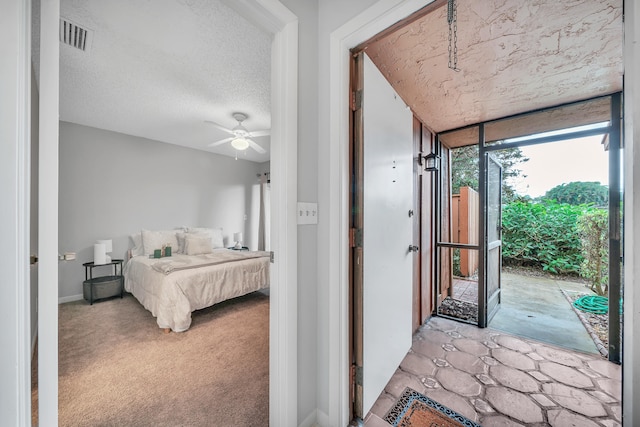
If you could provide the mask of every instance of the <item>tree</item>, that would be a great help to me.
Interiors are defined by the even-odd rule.
[[[479,187],[478,182],[479,173],[478,166],[478,145],[472,145],[451,150],[452,168],[452,194],[458,194],[460,187],[469,186],[478,192]],[[518,198],[515,190],[510,183],[513,178],[520,176],[522,172],[517,166],[522,163],[527,162],[529,159],[524,156],[519,148],[511,148],[492,152],[494,156],[502,166],[503,170],[503,201],[507,203]]]
[[[557,201],[559,203],[565,203],[573,205],[590,204],[601,207],[607,206],[608,200],[608,195],[609,191],[607,186],[599,184],[601,182],[569,182],[571,183],[558,185],[545,193],[544,199]]]

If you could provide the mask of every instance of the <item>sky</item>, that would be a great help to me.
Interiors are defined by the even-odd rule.
[[[602,143],[602,136],[593,136],[571,140],[521,147],[522,154],[531,160],[518,166],[527,178],[521,178],[513,182],[517,192],[522,195],[528,195],[534,198],[543,195],[552,188],[563,183],[578,181],[597,181],[604,185],[608,185],[608,152],[605,152]]]

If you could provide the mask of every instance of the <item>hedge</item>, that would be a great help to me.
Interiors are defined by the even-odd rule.
[[[577,228],[578,219],[589,210],[596,209],[586,205],[577,205],[559,204],[553,201],[547,201],[536,203],[517,201],[503,206],[503,261],[505,265],[515,265],[539,267],[546,271],[565,274],[579,274],[583,258],[581,251],[580,235]]]

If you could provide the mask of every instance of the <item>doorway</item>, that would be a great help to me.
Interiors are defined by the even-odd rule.
[[[507,226],[506,257],[512,265],[515,258],[526,264],[538,264],[541,270],[550,273],[574,272],[584,275],[584,250],[580,254],[580,242],[585,240],[578,237],[577,213],[587,209],[587,205],[573,209],[560,207],[566,211],[574,212],[573,223],[563,222],[558,230],[552,231],[552,226],[558,222],[551,214],[552,207],[542,215],[549,223],[540,227],[548,232],[545,238],[532,233],[514,236],[534,220],[532,215],[519,225],[513,223],[512,205],[519,209],[542,209],[543,200],[529,200],[516,194],[510,184],[506,193],[499,188],[502,173],[495,156],[513,163],[513,154],[522,157],[521,148],[593,135],[606,135],[603,141],[609,167],[606,210],[608,221],[605,247],[612,261],[620,259],[621,243],[620,212],[621,194],[620,171],[621,149],[620,127],[621,123],[621,94],[614,94],[506,118],[438,135],[444,146],[442,151],[447,155],[450,150],[477,153],[471,168],[461,172],[451,173],[445,165],[440,176],[441,203],[448,205],[441,209],[440,234],[446,238],[439,242],[440,251],[463,250],[469,246],[452,242],[449,226],[452,218],[464,216],[450,214],[451,200],[463,200],[466,189],[460,189],[460,196],[451,194],[451,185],[461,177],[470,176],[472,185],[477,182],[479,206],[474,215],[482,226],[477,238],[480,260],[477,270],[478,314],[477,323],[479,327],[494,326],[491,322],[498,310],[501,301],[502,245],[502,229]],[[610,320],[608,334],[609,360],[620,363],[620,312],[621,288],[620,263],[616,261],[608,264],[607,279]],[[453,256],[439,256],[439,289],[449,291],[447,298],[461,294],[450,290],[461,283],[461,276],[470,275],[469,271],[461,271],[459,258]],[[506,318],[506,313],[512,311],[521,317],[526,310],[521,305],[519,310],[508,308],[494,323],[504,328],[515,324],[514,319]],[[569,244],[564,240],[553,246],[553,235],[564,237],[571,235],[571,229],[575,235]],[[444,303],[437,309],[441,315],[456,317]],[[473,145],[463,145],[463,141],[470,142],[478,137],[477,151]],[[576,195],[578,201],[587,196],[587,189]],[[460,155],[454,164],[464,165],[464,155]],[[502,212],[510,213],[506,223],[501,222]],[[503,204],[503,194],[508,194],[507,200],[516,204]],[[544,333],[549,334],[553,327],[548,324]],[[567,160],[565,168],[569,169],[571,161]],[[456,278],[451,272],[461,275]],[[468,302],[456,301],[461,305]]]
[[[272,248],[277,255],[271,267],[272,287],[270,295],[270,423],[274,425],[291,425],[297,423],[297,395],[295,382],[289,381],[297,374],[297,337],[295,329],[291,327],[297,317],[296,279],[296,257],[297,235],[295,212],[287,207],[295,205],[296,197],[297,160],[296,154],[297,136],[297,98],[297,69],[298,22],[296,16],[278,2],[266,6],[252,2],[239,8],[256,22],[275,35],[273,43],[273,74],[284,78],[274,80],[272,91],[272,138],[277,142],[272,143],[272,218],[278,218],[272,224]],[[57,309],[58,293],[57,272],[58,254],[57,220],[51,221],[58,211],[58,161],[58,42],[60,2],[42,2],[41,27],[40,136],[40,182],[48,185],[40,187],[40,211],[39,248],[42,253],[40,258],[39,317],[38,321],[39,339],[39,414],[42,420],[57,420]]]
[[[339,172],[338,177],[329,187],[326,192],[327,201],[340,206],[341,221],[337,221],[329,226],[325,242],[340,242],[340,248],[344,248],[328,257],[330,283],[335,287],[330,293],[330,306],[335,307],[336,321],[331,328],[332,342],[336,349],[330,358],[330,372],[336,372],[335,376],[331,376],[337,387],[331,389],[340,392],[331,399],[335,409],[330,411],[329,418],[336,424],[346,424],[348,420],[347,415],[349,382],[348,367],[349,361],[345,337],[348,332],[349,307],[347,303],[348,274],[348,228],[349,206],[346,202],[350,190],[348,185],[349,177],[348,162],[349,130],[347,104],[343,101],[351,96],[348,83],[349,67],[349,51],[354,46],[367,43],[370,38],[380,39],[384,37],[381,33],[384,29],[424,7],[424,2],[396,4],[394,1],[384,2],[385,8],[380,9],[371,7],[331,34],[335,43],[331,45],[331,71],[328,88],[331,109],[329,117],[328,144],[326,148],[328,159],[324,165],[328,171],[334,173],[337,167]],[[424,62],[414,61],[417,67],[424,67]],[[415,32],[406,32],[407,36],[415,37]],[[627,20],[626,29],[633,29]],[[509,75],[526,75],[518,72]],[[627,176],[633,175],[627,168]],[[627,267],[627,273],[631,274],[631,270]],[[539,95],[536,100],[541,101]]]

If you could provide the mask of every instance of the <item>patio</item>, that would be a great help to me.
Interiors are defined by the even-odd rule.
[[[593,293],[584,284],[545,277],[527,276],[502,272],[502,285],[501,306],[488,326],[517,336],[525,337],[570,349],[588,353],[600,354],[596,344],[564,295],[587,294]],[[477,281],[454,277],[452,295],[453,299],[477,305]]]
[[[492,328],[480,329],[472,325],[434,316],[415,333],[411,349],[365,419],[365,427],[390,426],[382,419],[408,386],[486,427],[497,426],[559,426],[578,425],[584,427],[600,426],[609,427],[621,425],[621,367],[602,359],[600,355],[566,350],[534,339],[516,337]]]

